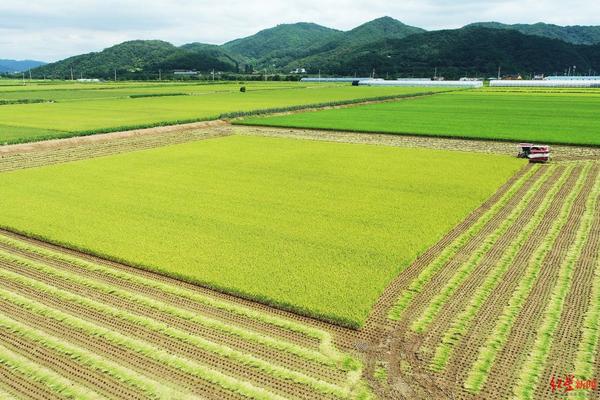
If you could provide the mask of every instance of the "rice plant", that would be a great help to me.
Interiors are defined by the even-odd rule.
[[[518,190],[520,190],[523,186],[540,167],[537,165],[530,168],[508,189],[504,195],[485,212],[475,223],[459,236],[448,246],[429,264],[421,272],[416,279],[412,281],[408,289],[402,292],[395,304],[389,311],[388,316],[390,320],[397,321],[401,319],[404,312],[416,295],[420,293],[435,274],[467,244],[502,208],[504,208]]]
[[[566,168],[559,178],[553,185],[527,223],[515,238],[511,245],[502,255],[498,262],[492,267],[490,272],[484,281],[474,294],[467,305],[454,319],[444,334],[441,342],[436,349],[431,365],[432,370],[439,371],[445,368],[455,346],[462,338],[470,328],[475,317],[491,293],[495,290],[501,279],[511,267],[515,258],[532,233],[538,228],[557,194],[573,170],[573,165]]]
[[[575,267],[590,231],[595,213],[600,193],[600,179],[596,179],[586,202],[584,213],[581,218],[579,226],[574,239],[567,252],[566,258],[561,265],[557,280],[543,314],[542,321],[537,331],[536,338],[526,360],[521,366],[514,392],[519,397],[524,400],[533,398],[534,393],[550,352],[555,332],[560,320],[565,304],[565,300],[569,292]]]
[[[579,176],[574,187],[565,199],[557,217],[553,221],[548,232],[541,243],[534,251],[528,261],[522,278],[519,282],[508,303],[502,311],[493,329],[488,335],[484,344],[479,350],[476,361],[471,367],[464,385],[466,389],[474,393],[479,393],[486,382],[497,356],[507,342],[512,327],[538,278],[540,270],[547,255],[552,248],[561,230],[567,222],[572,207],[577,197],[582,190],[592,165],[587,164]]]
[[[541,178],[536,181],[527,191],[523,197],[511,212],[493,232],[485,238],[484,242],[474,251],[467,261],[460,266],[439,293],[433,298],[425,309],[415,321],[411,325],[411,329],[416,332],[424,332],[437,316],[443,306],[459,287],[470,275],[480,262],[496,243],[508,230],[525,210],[534,196],[539,191],[541,187],[553,173],[557,166],[549,166],[545,171]]]
[[[0,345],[0,364],[7,368],[25,376],[30,380],[41,383],[56,394],[68,399],[85,400],[99,400],[105,397],[60,375],[49,369],[42,366],[19,354],[12,351],[4,346]],[[0,399],[3,398],[0,390]]]

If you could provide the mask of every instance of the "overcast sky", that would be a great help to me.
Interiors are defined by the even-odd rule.
[[[127,40],[138,39],[162,39],[178,45],[194,41],[218,44],[254,33],[281,23],[308,21],[343,30],[347,30],[375,18],[388,15],[411,25],[430,29],[457,28],[471,22],[492,20],[508,23],[530,23],[542,21],[562,25],[600,25],[600,2],[596,0],[393,0],[212,0],[29,0],[25,2],[0,0],[0,58],[54,61],[74,55],[99,50]]]

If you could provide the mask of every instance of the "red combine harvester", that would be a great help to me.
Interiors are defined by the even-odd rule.
[[[518,155],[519,158],[526,158],[532,163],[544,163],[550,161],[550,146],[546,145],[538,145],[527,143],[522,143],[518,146],[520,147],[520,151]]]

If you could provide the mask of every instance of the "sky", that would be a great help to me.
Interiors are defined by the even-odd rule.
[[[0,5],[0,59],[33,59],[51,62],[75,55],[103,49],[127,40],[142,39],[160,39],[179,45],[191,42],[221,44],[234,39],[251,35],[259,31],[282,23],[311,22],[342,30],[348,30],[378,17],[390,16],[407,24],[431,30],[457,28],[472,22],[487,21],[498,21],[506,23],[533,23],[541,21],[561,25],[600,25],[600,2],[592,0],[400,0],[300,0],[289,1],[269,0],[224,0],[216,1],[194,0],[30,0],[23,2],[1,0]]]

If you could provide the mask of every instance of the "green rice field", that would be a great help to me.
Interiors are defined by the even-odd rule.
[[[432,96],[349,108],[302,113],[291,115],[249,118],[238,122],[243,124],[356,131],[466,138],[475,139],[540,142],[553,144],[600,145],[600,119],[597,114],[600,109],[600,90],[510,90],[486,89],[445,93]]]
[[[416,258],[488,198],[523,165],[523,161],[504,156],[259,137],[232,136],[0,174],[0,226],[26,234],[259,301],[353,327],[361,326],[388,283]]]
[[[63,82],[56,84],[9,85],[0,86],[0,144],[7,144],[139,128],[215,119],[227,114],[253,112],[258,110],[285,109],[310,105],[344,103],[358,100],[432,92],[431,88],[377,88],[328,85],[312,85],[290,82],[227,83],[217,84],[167,83],[111,83],[71,84]],[[2,103],[30,101],[37,103],[25,104],[4,104]],[[246,86],[247,92],[240,93],[240,86]]]

